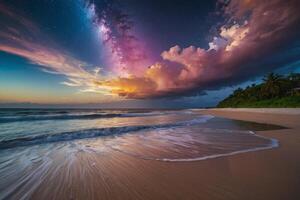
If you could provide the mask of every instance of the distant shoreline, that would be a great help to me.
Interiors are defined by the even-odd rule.
[[[275,114],[279,114],[296,115],[300,115],[300,108],[211,108],[207,109],[190,109],[193,110],[199,110],[199,111],[203,110],[212,111],[222,111],[239,112],[243,112],[258,113]]]

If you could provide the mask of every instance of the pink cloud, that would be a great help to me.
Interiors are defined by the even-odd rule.
[[[163,62],[159,62],[149,67],[143,75],[143,79],[155,87],[148,88],[144,92],[141,87],[137,90],[122,90],[122,86],[118,90],[122,96],[127,96],[133,98],[143,98],[156,97],[181,93],[192,90],[200,89],[207,89],[212,85],[216,85],[222,82],[224,86],[226,81],[236,80],[247,75],[254,75],[262,71],[264,66],[259,66],[256,63],[268,55],[274,53],[283,47],[299,34],[299,25],[300,19],[299,6],[300,2],[295,0],[276,0],[272,1],[250,0],[232,0],[224,9],[225,13],[229,16],[229,21],[220,28],[219,33],[209,44],[210,48],[208,49],[199,48],[191,46],[186,48],[182,48],[177,45],[162,53]],[[134,76],[130,80],[131,83],[136,82],[142,82],[141,77],[136,80]],[[123,84],[128,80],[119,78]],[[169,64],[174,62],[177,66],[173,64]]]

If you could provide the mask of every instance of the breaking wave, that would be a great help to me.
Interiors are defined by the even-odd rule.
[[[129,126],[113,127],[101,128],[87,129],[75,131],[65,132],[54,134],[46,134],[21,137],[13,139],[5,140],[0,141],[0,149],[4,149],[11,148],[19,146],[25,146],[38,144],[72,140],[81,139],[92,138],[102,136],[112,136],[141,130],[148,129],[168,128],[173,127],[193,125],[200,123],[203,123],[214,117],[209,115],[205,115],[191,120],[172,123],[166,124],[153,125],[135,126]]]

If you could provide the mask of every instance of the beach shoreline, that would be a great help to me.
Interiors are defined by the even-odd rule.
[[[118,160],[131,163],[132,169],[125,168],[111,169],[111,173],[117,175],[117,182],[128,184],[126,188],[121,187],[114,192],[107,194],[108,199],[196,199],[222,199],[265,200],[300,199],[300,194],[299,190],[300,184],[300,162],[299,158],[300,152],[300,118],[300,109],[265,109],[263,113],[261,109],[204,109],[195,112],[221,117],[263,123],[274,124],[287,127],[286,129],[263,131],[256,131],[256,134],[266,137],[275,139],[279,141],[279,147],[266,150],[249,152],[199,161],[187,162],[166,162],[147,160],[143,160],[120,154]]]
[[[221,176],[225,177],[229,183],[222,186],[228,189],[232,196],[206,197],[202,199],[300,199],[300,193],[298,189],[300,188],[300,176],[299,172],[300,166],[300,161],[298,156],[300,153],[300,108],[214,108],[212,109],[194,109],[194,111],[201,113],[229,119],[242,120],[260,123],[272,124],[287,127],[287,129],[262,131],[256,131],[256,134],[266,137],[275,139],[279,141],[279,147],[273,149],[262,151],[249,152],[226,157],[222,157],[212,160],[208,160],[204,162],[192,163],[189,164],[196,168],[202,165],[208,165],[206,169],[200,169],[207,172],[208,179],[216,175],[209,174],[209,162],[211,162],[211,167],[215,163],[227,163],[231,170],[220,172],[214,171]]]
[[[300,127],[300,108],[214,108],[210,109],[194,109],[192,110],[204,114],[209,114],[218,117],[222,117],[232,119],[249,121],[261,123],[266,123],[271,124],[288,127],[292,129]]]
[[[249,200],[284,199],[300,199],[300,175],[299,171],[300,167],[300,109],[192,109],[196,113],[215,116],[217,120],[230,119],[247,121],[280,126],[287,128],[268,129],[261,131],[254,131],[256,135],[267,138],[271,138],[279,142],[277,147],[231,154],[208,159],[179,162],[170,162],[142,159],[117,151],[112,150],[100,152],[86,151],[62,145],[62,150],[54,151],[53,160],[41,161],[44,165],[37,165],[40,161],[35,161],[31,171],[33,173],[17,184],[12,183],[13,188],[6,191],[17,191],[5,197],[10,198],[41,199],[144,199],[148,200],[157,199],[169,200],[178,199],[230,200],[237,199]],[[138,152],[143,149],[143,144],[135,139],[131,145]],[[2,173],[3,179],[10,174]]]
[[[287,199],[292,200],[300,199],[300,194],[299,190],[300,184],[300,162],[299,158],[300,152],[300,109],[200,109],[195,111],[204,114],[231,119],[242,120],[254,122],[272,124],[287,127],[287,129],[262,131],[256,131],[256,134],[266,137],[275,139],[279,141],[279,147],[266,150],[249,152],[199,161],[187,162],[157,162],[136,160],[134,165],[138,168],[142,167],[143,171],[140,179],[136,180],[134,188],[141,194],[139,199],[219,199],[229,200],[238,199],[248,200]],[[126,194],[123,199],[132,199],[131,194],[125,198]]]

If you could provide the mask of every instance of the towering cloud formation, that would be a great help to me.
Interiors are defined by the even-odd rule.
[[[280,66],[276,65],[270,66],[261,64],[266,56],[272,54],[277,53],[284,49],[298,39],[300,28],[300,2],[296,0],[231,0],[227,6],[224,2],[224,13],[228,19],[227,23],[220,27],[219,33],[209,44],[208,50],[191,46],[187,48],[182,48],[176,45],[161,54],[163,61],[157,63],[149,67],[142,77],[134,76],[123,78],[121,77],[103,82],[98,82],[99,85],[105,85],[117,88],[112,90],[113,93],[133,98],[147,98],[173,95],[177,95],[181,93],[198,91],[211,88],[214,86],[226,85],[226,81],[232,82],[244,80],[250,77]]]

